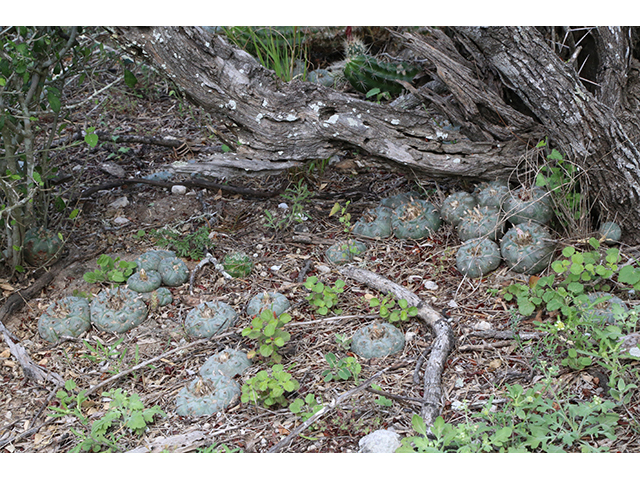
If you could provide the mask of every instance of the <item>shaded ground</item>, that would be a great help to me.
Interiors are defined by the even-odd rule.
[[[119,442],[122,451],[147,446],[158,438],[190,433],[195,436],[178,450],[187,451],[219,443],[248,452],[265,452],[299,424],[301,419],[283,407],[270,409],[238,402],[225,411],[208,417],[188,418],[175,414],[175,397],[209,357],[226,346],[248,351],[256,345],[239,334],[251,321],[243,311],[251,296],[267,290],[285,294],[291,302],[290,342],[286,345],[283,363],[302,386],[290,399],[312,392],[328,402],[356,386],[353,381],[324,383],[321,374],[327,367],[324,355],[333,351],[339,358],[347,354],[336,340],[336,333],[350,338],[356,329],[377,319],[366,299],[380,294],[347,279],[339,316],[317,317],[304,298],[308,292],[299,281],[300,273],[312,262],[304,277],[314,274],[331,286],[339,276],[336,269],[323,258],[327,246],[346,237],[336,216],[328,216],[334,204],[350,201],[349,210],[354,222],[365,208],[377,205],[380,199],[404,191],[418,191],[438,205],[452,187],[372,169],[360,169],[349,156],[319,172],[294,172],[281,176],[235,180],[228,183],[257,190],[275,191],[287,180],[295,184],[302,179],[314,195],[305,206],[304,231],[275,231],[265,226],[265,210],[280,212],[281,197],[257,200],[227,193],[201,190],[178,196],[158,186],[135,185],[98,192],[79,204],[82,210],[75,225],[63,223],[68,246],[95,253],[95,258],[69,268],[6,324],[36,362],[85,389],[190,341],[182,328],[187,311],[202,301],[216,299],[229,303],[241,314],[230,335],[211,342],[190,347],[108,384],[90,398],[83,411],[93,420],[101,417],[105,408],[99,393],[116,387],[139,395],[146,406],[157,405],[168,415],[156,421],[142,437],[127,435]],[[457,344],[446,365],[443,380],[445,395],[443,417],[449,422],[461,421],[463,414],[455,408],[461,401],[477,404],[494,395],[499,399],[509,384],[533,385],[540,377],[537,342],[498,341],[472,336],[472,332],[502,330],[533,331],[533,318],[517,321],[500,297],[487,293],[487,288],[499,288],[515,278],[503,268],[482,281],[464,279],[454,266],[458,238],[451,226],[443,226],[434,238],[418,242],[393,239],[370,242],[368,251],[357,260],[360,266],[398,282],[449,315]],[[252,256],[255,265],[250,277],[226,280],[210,264],[200,270],[190,293],[188,284],[172,289],[175,303],[152,312],[143,324],[124,335],[117,358],[96,362],[85,357],[91,353],[83,342],[65,342],[51,347],[37,333],[37,319],[52,301],[77,292],[96,293],[103,286],[87,284],[81,275],[96,268],[95,260],[101,252],[130,261],[155,246],[150,232],[168,225],[186,233],[208,226],[215,248],[210,252],[218,259],[237,250]],[[357,394],[324,417],[284,450],[291,452],[357,452],[359,438],[375,430],[392,427],[402,435],[411,434],[411,416],[419,411],[423,385],[412,380],[417,359],[430,343],[430,333],[425,325],[414,320],[400,324],[408,342],[402,352],[390,358],[361,360],[363,380],[390,365],[399,365],[375,382],[387,393],[397,395],[390,406],[381,406],[379,396],[367,390]],[[171,96],[167,85],[147,81],[135,94],[119,86],[99,97],[100,109],[75,113],[76,121],[104,125],[105,130],[143,135],[170,135],[216,145],[203,125],[211,122],[202,113]],[[70,428],[81,428],[71,417],[51,421],[30,434],[21,436],[47,419],[47,405],[56,405],[51,385],[37,385],[27,380],[5,345],[0,348],[0,441],[15,438],[3,450],[13,452],[68,452],[76,443]],[[64,151],[60,170],[74,174],[84,188],[114,180],[103,164],[122,167],[127,178],[157,172],[174,159],[189,160],[197,156],[162,147],[131,145],[127,152],[117,152],[122,145],[104,144],[93,150],[81,147]],[[604,394],[600,378],[594,373],[566,371],[557,376],[557,382],[570,388],[577,401]],[[612,450],[639,451],[639,441],[631,430],[621,431]],[[121,337],[92,330],[82,338],[94,347],[99,343],[111,346]],[[265,366],[258,361],[238,381],[243,382]],[[108,206],[125,196],[129,204],[114,209]],[[113,76],[106,72],[100,82],[107,84]],[[116,218],[126,218],[128,222],[119,226]],[[192,270],[198,262],[185,259]]]

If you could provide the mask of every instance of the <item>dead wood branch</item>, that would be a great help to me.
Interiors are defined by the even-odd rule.
[[[443,315],[432,308],[412,292],[397,284],[383,277],[372,272],[354,267],[348,266],[338,270],[344,275],[384,293],[390,293],[399,299],[405,299],[409,305],[417,307],[418,311],[417,316],[425,322],[432,332],[434,337],[431,352],[425,366],[423,404],[421,410],[421,414],[427,426],[431,426],[440,414],[443,394],[441,379],[449,352],[453,349],[455,341],[452,329]]]

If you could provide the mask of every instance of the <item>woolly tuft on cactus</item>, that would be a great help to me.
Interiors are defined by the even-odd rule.
[[[553,216],[552,201],[549,192],[539,187],[523,187],[517,189],[510,195],[506,197],[503,207],[506,213],[508,222],[509,220],[513,225],[524,223],[530,220],[543,225],[549,222]]]
[[[459,238],[464,242],[473,238],[478,238],[485,237],[495,241],[499,240],[502,236],[504,232],[504,226],[505,222],[498,210],[492,207],[475,207],[473,210],[467,211],[464,217],[458,225],[457,230]]]
[[[283,294],[276,292],[264,292],[256,294],[254,297],[252,297],[247,306],[246,311],[247,315],[251,317],[258,315],[263,311],[267,309],[271,310],[277,316],[279,316],[287,310],[290,306],[290,302]]]
[[[504,236],[501,241],[501,254],[507,265],[514,271],[518,273],[535,274],[545,269],[549,263],[554,252],[556,242],[552,240],[549,231],[543,226],[534,222],[530,222],[517,225],[511,228]]]
[[[406,238],[418,240],[429,237],[435,233],[441,226],[441,220],[438,210],[429,202],[422,200],[416,200],[401,205],[393,211],[392,218],[392,225],[395,237],[402,239]]]
[[[347,241],[335,244],[328,248],[325,254],[328,261],[338,265],[344,264],[349,262],[359,255],[363,253],[367,250],[367,246],[365,243],[352,239],[347,240]]]
[[[63,242],[57,234],[42,227],[35,227],[30,229],[25,233],[24,242],[24,257],[27,263],[36,267],[41,266],[55,258],[63,246]]]
[[[399,207],[404,204],[412,202],[421,198],[418,193],[412,192],[407,193],[402,193],[382,199],[380,204],[381,206],[389,208],[393,210]]]
[[[207,378],[212,376],[223,375],[232,378],[237,375],[241,374],[252,364],[251,360],[247,357],[248,353],[228,348],[225,349],[209,358],[202,366],[199,371],[200,377]]]
[[[440,210],[440,214],[443,220],[448,223],[457,226],[461,221],[466,211],[471,210],[477,205],[477,200],[473,195],[467,192],[455,192],[447,197],[444,201]]]
[[[181,416],[195,416],[193,417],[212,415],[225,409],[240,396],[240,387],[238,383],[227,376],[220,375],[194,379],[188,386],[181,389],[176,398],[176,413]]]
[[[497,269],[501,262],[501,258],[500,249],[496,243],[486,238],[475,238],[464,242],[459,249],[456,256],[456,265],[458,270],[463,274],[471,278],[475,278],[483,276]]]
[[[621,235],[621,228],[617,223],[613,222],[604,222],[601,226],[598,232],[600,237],[601,241],[608,245],[614,244],[620,241]]]
[[[370,209],[364,212],[362,216],[354,225],[352,231],[353,234],[366,238],[389,238],[392,234],[391,220],[392,210],[386,207],[379,206],[374,209]]]
[[[366,359],[383,357],[397,353],[403,350],[405,343],[405,337],[401,330],[394,326],[388,323],[377,323],[360,328],[356,331],[352,338],[351,350],[358,355]]]
[[[192,309],[187,315],[185,322],[185,331],[191,336],[198,338],[208,338],[233,326],[237,318],[237,314],[233,308],[224,302],[218,301],[205,302]]]
[[[90,307],[91,315],[91,322],[98,330],[115,333],[124,333],[139,325],[147,318],[148,310],[147,306],[137,293],[124,286],[121,286],[106,290],[99,293],[93,300]]]
[[[80,297],[69,296],[53,302],[41,316],[38,322],[38,332],[43,339],[49,342],[54,343],[58,341],[61,336],[77,337],[90,329],[90,309],[88,300]]]

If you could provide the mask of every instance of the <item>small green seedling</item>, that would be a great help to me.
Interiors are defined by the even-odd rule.
[[[253,318],[250,327],[246,327],[242,332],[242,336],[257,340],[258,346],[258,351],[263,358],[270,358],[273,362],[278,363],[282,361],[282,356],[276,351],[280,348],[290,339],[290,334],[282,328],[291,320],[291,316],[287,313],[283,313],[278,317],[271,309],[265,309],[258,315]],[[257,352],[253,351],[248,354],[249,359],[254,356]]]
[[[338,304],[338,293],[343,293],[344,291],[345,282],[338,278],[332,288],[319,281],[316,276],[311,276],[305,281],[304,286],[312,292],[305,298],[312,306],[316,307],[316,310],[319,315],[325,315],[332,311],[336,314],[340,314],[342,310],[333,308]]]
[[[255,376],[246,381],[242,388],[241,401],[244,403],[251,402],[255,404],[261,402],[266,408],[278,404],[282,406],[287,406],[288,402],[285,396],[285,392],[293,392],[299,388],[299,383],[294,379],[290,373],[286,372],[282,364],[277,364],[272,367],[271,372],[264,370],[259,371]]]
[[[417,315],[418,311],[417,307],[413,306],[409,307],[408,303],[406,299],[399,299],[397,302],[392,295],[387,295],[380,300],[376,297],[372,298],[369,303],[370,307],[379,307],[379,312],[380,316],[391,323],[408,320],[409,318]],[[397,306],[400,308],[393,308]]]
[[[96,363],[106,363],[116,359],[118,360],[118,364],[113,371],[109,373],[115,374],[119,373],[119,368],[122,364],[128,348],[124,348],[121,352],[116,348],[124,341],[125,337],[121,337],[111,345],[104,345],[99,338],[97,339],[95,347],[91,346],[85,339],[83,342],[84,346],[89,350],[90,354],[85,354],[82,356]]]
[[[336,357],[334,353],[325,353],[325,358],[330,368],[323,371],[322,374],[325,382],[329,382],[333,380],[347,380],[352,377],[353,377],[356,384],[358,384],[358,375],[360,374],[362,367],[356,358],[348,356],[339,360]]]
[[[102,283],[106,282],[115,283],[123,283],[132,275],[137,266],[136,262],[132,262],[121,260],[119,256],[114,259],[108,255],[102,254],[97,261],[99,268],[91,272],[86,272],[83,276],[84,280],[90,283]]]
[[[320,410],[323,406],[320,398],[309,392],[304,399],[300,398],[297,399],[288,406],[291,412],[296,414],[304,421],[308,420],[312,416]]]

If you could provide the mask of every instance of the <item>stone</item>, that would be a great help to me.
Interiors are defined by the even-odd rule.
[[[360,448],[359,453],[393,453],[401,446],[400,435],[391,430],[377,430],[363,437],[359,441],[359,446]]]

